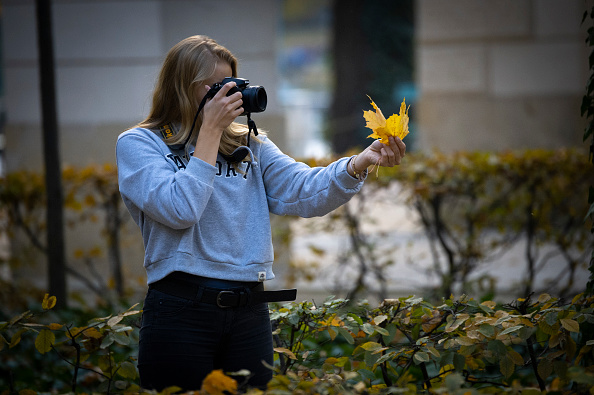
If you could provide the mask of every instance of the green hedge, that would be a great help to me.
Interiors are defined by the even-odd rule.
[[[594,183],[594,174],[589,167],[587,153],[574,149],[558,149],[492,153],[482,152],[434,153],[430,155],[410,152],[399,167],[378,169],[369,175],[366,185],[356,199],[322,219],[332,232],[339,226],[348,230],[350,237],[336,263],[358,269],[360,275],[354,283],[345,285],[345,295],[354,300],[367,297],[373,285],[363,279],[364,272],[377,274],[377,283],[387,282],[385,271],[397,262],[389,254],[395,244],[390,235],[370,234],[365,227],[371,220],[371,208],[378,205],[404,205],[418,219],[430,248],[425,264],[440,284],[433,290],[423,290],[423,295],[433,298],[449,297],[454,292],[473,293],[477,291],[471,284],[472,275],[484,264],[525,240],[523,267],[526,274],[519,284],[498,284],[518,289],[518,297],[545,290],[561,297],[572,297],[576,292],[577,277],[586,266],[593,251],[594,240],[590,234],[591,218],[584,221],[588,208],[588,187]],[[66,262],[68,273],[82,281],[101,299],[110,294],[111,300],[127,295],[133,282],[124,282],[122,251],[130,245],[124,239],[129,232],[136,232],[119,196],[116,170],[112,165],[64,169],[63,180],[67,224],[76,235],[76,229],[89,229],[88,223],[97,223],[96,245],[77,247]],[[42,175],[32,172],[23,171],[11,173],[0,179],[0,208],[5,220],[0,222],[0,229],[13,237],[18,234],[20,242],[13,245],[10,265],[45,261],[45,192]],[[534,280],[551,254],[555,254],[563,267],[555,283],[539,289]],[[281,250],[292,241],[289,232],[275,238],[275,249]],[[100,267],[110,267],[109,278],[97,278],[92,272]],[[329,262],[323,251],[315,250],[317,256]],[[401,193],[390,197],[396,182]],[[379,290],[376,301],[390,296]],[[292,275],[299,276],[301,267],[290,270]],[[310,165],[327,164],[309,160]],[[308,277],[306,268],[301,278]]]
[[[427,393],[460,394],[496,393],[533,394],[592,393],[594,385],[593,347],[594,298],[578,295],[568,304],[545,293],[537,298],[519,299],[503,305],[488,301],[480,302],[464,296],[435,305],[415,296],[384,300],[377,308],[365,303],[354,304],[342,299],[330,299],[318,306],[310,302],[292,303],[273,308],[271,312],[275,347],[274,377],[268,386],[267,394]],[[140,311],[137,305],[99,318],[81,318],[89,314],[78,311],[52,311],[56,299],[46,295],[41,303],[29,310],[0,321],[0,388],[6,388],[1,394],[58,393],[75,392],[98,393],[141,393],[135,362],[137,350],[137,327]],[[221,393],[222,388],[256,394],[261,392],[247,388],[224,374],[230,372],[213,372],[200,393]],[[174,388],[162,393],[173,393]]]
[[[373,204],[404,204],[417,215],[436,256],[432,265],[442,284],[430,294],[421,288],[417,294],[431,298],[411,297],[387,300],[378,307],[336,299],[317,305],[307,302],[278,306],[272,313],[277,351],[276,372],[268,393],[543,393],[588,392],[592,384],[592,299],[587,295],[576,295],[571,283],[592,254],[591,224],[583,221],[588,209],[587,192],[594,176],[587,165],[587,155],[578,151],[563,149],[497,153],[408,154],[401,166],[372,173],[360,197],[323,219],[332,227],[341,223],[352,235],[341,264],[361,263],[378,269],[392,247],[390,238],[375,239],[365,234],[363,225]],[[93,392],[134,391],[138,382],[135,365],[139,309],[118,308],[117,298],[108,298],[96,309],[85,308],[54,311],[51,297],[26,309],[27,296],[40,293],[0,283],[0,387],[9,393],[30,390],[44,393],[76,391]],[[116,172],[112,166],[64,170],[64,183],[68,224],[74,228],[102,220],[102,246],[86,250],[78,247],[68,263],[70,273],[82,278],[75,260],[98,261],[108,255],[112,274],[100,284],[88,280],[89,288],[104,297],[106,289],[114,289],[120,297],[126,294],[125,284],[117,284],[121,277],[121,239],[127,216],[118,194]],[[516,296],[534,295],[534,277],[543,264],[538,253],[544,244],[553,247],[562,258],[567,281],[548,295],[514,300],[508,304],[495,304],[492,297],[451,297],[455,286],[474,294],[468,285],[470,274],[495,253],[521,240],[526,240],[526,278]],[[20,233],[28,243],[15,244],[10,264],[32,258],[31,249],[44,255],[45,193],[40,174],[18,171],[0,179],[0,207],[4,215],[3,229],[11,238]],[[220,372],[212,376],[206,388],[242,386]],[[356,283],[351,301],[361,300],[367,290],[365,282]],[[396,182],[402,192],[397,198],[385,198]]]

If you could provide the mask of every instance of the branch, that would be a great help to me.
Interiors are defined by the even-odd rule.
[[[473,384],[486,384],[503,387],[509,387],[509,385],[503,383],[486,380],[479,380],[471,376],[470,377],[470,372],[466,370],[463,370],[463,375],[465,379],[466,382]]]
[[[15,221],[15,224],[23,230],[28,238],[31,242],[33,246],[40,250],[42,252],[47,255],[48,251],[46,246],[44,246],[40,239],[34,234],[33,230],[28,227],[25,222],[20,212],[18,204],[14,204],[12,207],[13,217]]]

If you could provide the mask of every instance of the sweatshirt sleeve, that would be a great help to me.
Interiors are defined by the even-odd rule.
[[[298,162],[281,152],[270,140],[266,139],[262,144],[260,164],[270,211],[275,214],[282,215],[293,215],[304,217],[322,216],[346,203],[360,190],[363,183],[348,174],[346,168],[349,158],[342,158],[324,167],[310,167],[304,163]]]
[[[171,154],[167,146],[150,132],[137,129],[121,134],[116,145],[116,154],[118,170],[118,179],[120,192],[128,207],[130,203],[143,213],[154,220],[174,229],[183,229],[191,226],[198,222],[213,190],[213,184],[216,171],[215,167],[192,156],[186,167],[179,170],[174,161],[170,158]]]

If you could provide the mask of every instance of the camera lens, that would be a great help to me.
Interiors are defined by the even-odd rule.
[[[260,86],[254,86],[245,88],[242,93],[243,107],[245,112],[253,113],[258,112],[262,112],[266,109],[267,103],[267,96],[266,92],[264,88]]]

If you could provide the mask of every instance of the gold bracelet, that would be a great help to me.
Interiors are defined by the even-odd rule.
[[[355,164],[354,162],[358,156],[357,154],[350,159],[349,163],[351,167],[351,169],[356,179],[363,181],[367,178],[368,173],[368,169],[366,167],[362,172],[358,172],[356,169]]]

